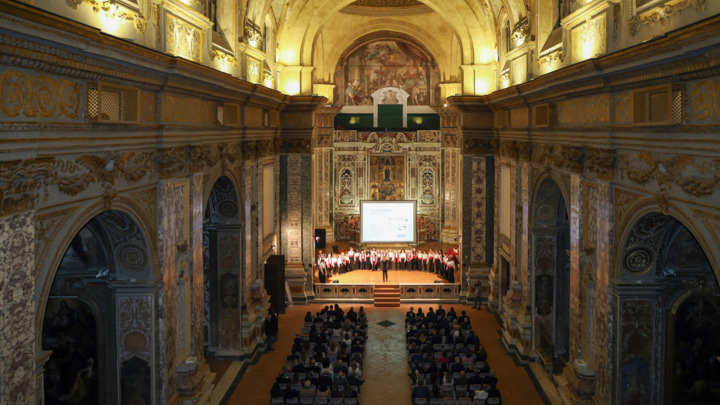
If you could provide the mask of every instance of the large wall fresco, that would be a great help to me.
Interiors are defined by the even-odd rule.
[[[371,94],[377,90],[386,87],[398,87],[404,90],[409,94],[408,105],[438,105],[440,100],[440,73],[434,61],[425,51],[414,45],[404,41],[386,39],[365,44],[351,53],[337,65],[334,79],[335,83],[334,98],[336,104],[347,105],[373,105]]]

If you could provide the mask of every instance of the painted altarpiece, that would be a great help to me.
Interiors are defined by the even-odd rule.
[[[332,158],[333,174],[332,179],[320,179],[320,182],[332,181],[333,228],[337,240],[358,241],[359,235],[360,215],[359,204],[361,200],[393,201],[402,200],[416,200],[418,208],[417,227],[419,241],[435,240],[442,228],[441,218],[442,186],[442,152],[439,131],[397,132],[386,133],[345,131],[335,131],[333,139]]]

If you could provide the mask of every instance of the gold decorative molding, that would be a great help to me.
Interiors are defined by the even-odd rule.
[[[42,117],[46,118],[55,117],[64,117],[74,119],[78,118],[78,112],[80,100],[81,85],[64,79],[57,79],[46,76],[11,70],[0,73],[0,109],[6,117],[16,117],[21,114],[29,118]]]
[[[219,60],[223,64],[227,64],[229,63],[236,67],[237,67],[237,59],[229,53],[216,49],[212,49],[210,53],[211,60]]]
[[[703,80],[698,82],[692,83],[692,87],[690,92],[691,104],[692,117],[696,120],[716,119],[720,118],[720,101],[719,97],[720,89],[720,80]]]
[[[140,33],[144,33],[145,31],[147,22],[145,17],[141,13],[126,6],[123,2],[116,0],[67,0],[68,5],[73,9],[77,9],[82,3],[86,3],[91,6],[94,13],[104,12],[108,16],[119,20],[122,22],[132,22],[136,30]]]
[[[630,18],[628,22],[628,26],[631,36],[635,36],[641,25],[653,25],[658,21],[661,25],[666,26],[671,16],[680,13],[683,9],[691,7],[700,12],[704,11],[709,1],[710,0],[670,0],[663,4],[638,13]]]

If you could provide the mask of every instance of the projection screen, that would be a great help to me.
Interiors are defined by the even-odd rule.
[[[360,209],[361,221],[361,243],[416,243],[416,201],[361,201]]]

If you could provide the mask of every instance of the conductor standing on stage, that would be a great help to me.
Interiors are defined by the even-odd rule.
[[[388,268],[390,267],[389,260],[384,260],[386,261],[383,261],[382,269],[383,277],[383,282],[384,282],[388,281]]]

